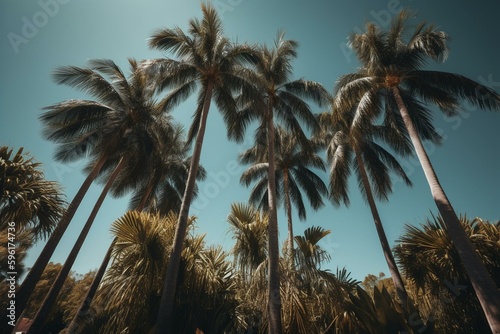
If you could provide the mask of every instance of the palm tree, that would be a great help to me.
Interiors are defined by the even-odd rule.
[[[87,168],[90,172],[67,209],[47,243],[19,289],[16,302],[19,312],[23,310],[39,278],[68,226],[90,185],[97,177],[103,168],[112,169],[116,166],[117,158],[117,146],[123,144],[125,136],[130,135],[130,129],[138,124],[148,124],[153,115],[144,118],[138,111],[133,108],[134,104],[140,103],[140,96],[134,96],[133,88],[117,65],[110,60],[92,60],[89,68],[80,68],[71,66],[59,68],[54,74],[55,82],[78,88],[96,97],[98,101],[80,100],[70,100],[44,108],[46,112],[40,117],[45,126],[45,137],[59,144],[55,156],[57,160],[65,162],[90,156],[91,160]],[[132,70],[136,68],[135,61],[130,60]]]
[[[47,124],[46,135],[51,139],[63,142],[58,151],[58,156],[65,157],[71,156],[79,157],[85,154],[87,150],[95,149],[90,153],[92,160],[87,170],[95,163],[95,155],[107,156],[100,170],[105,178],[109,173],[109,169],[114,170],[92,212],[59,277],[55,282],[42,312],[42,320],[44,312],[49,310],[78,252],[109,189],[124,167],[146,162],[148,156],[159,146],[169,144],[161,142],[172,129],[169,119],[163,115],[162,106],[153,100],[153,91],[147,89],[145,80],[139,71],[135,61],[130,59],[132,74],[128,80],[112,60],[92,60],[89,68],[67,67],[60,68],[55,75],[59,82],[80,88],[94,89],[96,97],[106,100],[100,90],[106,88],[109,98],[108,105],[86,100],[71,100],[46,108],[50,110],[41,118]],[[85,117],[93,113],[97,114],[94,119]],[[98,109],[94,111],[96,104]]]
[[[116,239],[113,249],[113,261],[97,294],[94,306],[97,314],[86,321],[95,319],[97,327],[88,329],[89,332],[118,332],[127,331],[132,333],[153,331],[162,290],[164,273],[168,263],[168,249],[172,244],[178,215],[174,212],[164,215],[134,211],[130,211],[112,224],[112,231]],[[190,235],[185,239],[179,275],[184,279],[179,280],[178,293],[176,300],[174,330],[178,333],[193,333],[197,327],[207,332],[229,332],[234,326],[236,305],[234,295],[233,272],[225,254],[220,247],[205,248],[203,236]],[[195,219],[191,217],[188,223],[191,227]],[[103,316],[107,319],[99,324]],[[84,321],[80,320],[80,324],[84,325]]]
[[[182,192],[185,187],[189,166],[189,162],[186,157],[188,150],[183,139],[184,134],[181,127],[175,126],[170,131],[163,133],[164,137],[158,144],[155,150],[149,154],[147,164],[142,163],[130,164],[124,167],[125,170],[120,173],[119,178],[113,182],[110,191],[115,196],[120,196],[130,191],[134,192],[130,202],[130,207],[140,212],[144,210],[151,212],[157,212],[166,216],[171,211],[179,213],[182,197]],[[107,268],[116,239],[112,241],[86,295],[67,330],[71,333],[76,330],[77,323],[89,310],[90,305]],[[201,165],[198,171],[198,179],[200,180],[206,177],[205,171]]]
[[[321,105],[327,99],[328,93],[319,83],[302,79],[296,80],[291,80],[292,70],[291,62],[297,55],[298,42],[291,40],[286,40],[283,33],[279,33],[272,50],[262,45],[259,55],[259,59],[255,65],[255,71],[249,71],[248,76],[250,81],[254,83],[261,95],[259,99],[254,98],[250,101],[241,101],[240,120],[243,127],[254,119],[258,119],[260,123],[256,133],[256,141],[264,141],[265,137],[268,150],[268,174],[269,258],[269,270],[268,301],[270,324],[269,333],[282,333],[280,304],[279,259],[278,225],[276,207],[277,202],[276,197],[275,134],[275,118],[283,123],[290,132],[305,146],[307,145],[307,138],[298,120],[301,120],[314,131],[318,126],[309,106],[303,99],[309,99]]]
[[[447,115],[455,115],[458,111],[460,99],[484,109],[500,110],[500,95],[491,89],[459,74],[436,71],[426,71],[422,69],[429,59],[436,61],[443,61],[448,57],[447,35],[424,22],[418,24],[407,40],[403,39],[408,34],[408,20],[414,15],[408,11],[402,11],[393,21],[388,31],[383,31],[375,23],[368,23],[364,33],[351,35],[350,43],[362,65],[357,73],[344,76],[340,81],[340,97],[339,104],[347,106],[346,111],[356,104],[366,91],[377,89],[385,92],[389,102],[385,108],[391,119],[404,126],[411,140],[422,167],[438,210],[447,226],[452,240],[458,251],[493,332],[500,333],[500,292],[475,251],[461,225],[457,215],[438,180],[436,173],[423,146],[419,135],[420,125],[432,123],[430,113],[419,100],[435,104]]]
[[[44,322],[52,309],[68,275],[84,242],[102,204],[111,186],[123,168],[125,160],[122,158],[116,167],[101,193],[91,213],[73,246],[63,266],[52,284],[50,289],[32,322],[31,322],[29,330],[26,332],[35,334],[39,333]]]
[[[183,244],[186,233],[189,210],[193,198],[195,183],[205,132],[207,118],[212,98],[228,124],[232,123],[236,114],[236,106],[232,96],[232,92],[247,92],[244,80],[236,74],[240,63],[251,59],[252,48],[233,44],[223,34],[222,23],[213,6],[209,4],[202,4],[203,20],[193,19],[189,21],[189,35],[185,34],[180,28],[166,29],[156,31],[149,42],[150,47],[165,51],[170,51],[179,56],[178,60],[168,58],[146,61],[142,65],[143,70],[151,75],[158,91],[173,88],[161,102],[166,109],[173,107],[185,99],[195,90],[197,86],[201,86],[198,97],[198,106],[194,116],[194,121],[189,131],[188,139],[190,143],[196,136],[187,183],[184,193],[175,238],[165,279],[165,285],[158,320],[157,333],[171,332],[172,315],[178,272]],[[233,139],[242,140],[243,132],[228,126],[228,136]]]
[[[310,166],[325,171],[324,161],[311,149],[312,143],[308,146],[308,150],[303,149],[297,139],[280,127],[277,126],[275,144],[275,176],[276,188],[283,191],[277,191],[276,198],[278,203],[282,200],[281,193],[283,193],[288,226],[288,240],[287,249],[292,267],[294,262],[294,250],[293,243],[294,237],[292,219],[292,202],[298,210],[299,219],[306,220],[306,210],[300,188],[302,188],[312,208],[316,210],[323,206],[322,196],[327,195],[327,187],[318,175],[313,172]],[[255,147],[247,150],[240,155],[239,161],[244,164],[253,163],[242,175],[240,182],[248,186],[255,181],[256,183],[252,190],[249,201],[264,211],[268,210],[268,185],[267,171],[269,165],[267,161],[267,147],[258,142]]]
[[[376,98],[370,99],[368,92],[363,103],[359,103],[355,110],[350,113],[335,109],[332,114],[324,113],[319,116],[323,129],[321,139],[327,148],[327,159],[331,165],[330,172],[330,197],[334,205],[338,205],[343,201],[345,205],[349,205],[348,187],[348,179],[354,168],[357,173],[360,189],[370,208],[377,232],[388,267],[401,304],[406,308],[408,297],[383,227],[382,222],[375,201],[375,197],[384,200],[388,200],[388,195],[392,190],[390,175],[391,171],[397,174],[406,184],[411,186],[411,182],[401,166],[392,154],[374,140],[382,139],[401,154],[407,154],[411,151],[407,138],[399,136],[392,128],[372,125],[368,118],[358,120],[359,116],[368,112],[363,109],[378,107],[368,102],[376,100]]]
[[[7,273],[14,271],[9,269],[9,244],[15,244],[16,248],[15,260],[17,276],[22,276],[25,270],[24,260],[30,247],[39,240],[49,237],[63,214],[66,204],[58,184],[52,181],[46,180],[41,169],[41,164],[23,152],[24,148],[20,148],[14,153],[13,149],[6,146],[0,146],[0,230],[1,234],[0,259],[0,281],[4,282],[7,277]],[[12,329],[5,321],[0,327],[6,332]],[[8,291],[2,289],[6,297]],[[3,300],[0,305],[4,306]]]
[[[245,203],[233,203],[231,206],[231,211],[227,218],[230,225],[230,230],[235,240],[235,244],[232,250],[234,257],[235,266],[241,275],[244,283],[248,283],[254,274],[256,269],[267,259],[267,237],[268,217],[250,205]]]
[[[481,310],[481,306],[473,292],[470,281],[461,262],[460,257],[451,240],[447,227],[442,218],[433,216],[432,219],[428,219],[419,227],[406,225],[404,234],[397,241],[397,245],[394,249],[395,255],[414,291],[417,300],[420,305],[426,305],[426,311],[436,319],[436,326],[446,331],[473,332],[489,332],[489,326]],[[500,281],[500,254],[497,246],[500,239],[500,222],[490,223],[479,218],[469,219],[465,216],[460,218],[461,223],[468,237],[492,276],[496,282]]]
[[[3,230],[7,228],[9,222],[16,222],[15,231],[29,230],[33,242],[48,237],[63,214],[65,202],[58,184],[55,182],[46,180],[40,168],[41,164],[25,154],[22,147],[12,156],[13,149],[6,146],[0,146],[0,228]]]
[[[319,268],[322,262],[330,260],[330,255],[319,245],[319,241],[332,232],[330,231],[318,226],[308,227],[304,232],[304,236],[295,236],[295,241],[297,244],[299,252],[297,252],[297,261],[300,267]]]

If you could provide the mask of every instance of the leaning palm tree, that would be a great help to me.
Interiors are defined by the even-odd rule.
[[[57,160],[65,162],[91,157],[87,168],[90,172],[71,203],[25,279],[18,292],[17,301],[20,313],[24,308],[38,280],[64,233],[89,187],[102,170],[114,170],[124,150],[125,143],[138,138],[137,133],[149,126],[154,127],[160,123],[153,120],[163,117],[160,108],[151,113],[152,107],[151,103],[152,91],[143,90],[143,96],[135,88],[115,63],[110,60],[91,60],[89,68],[81,68],[72,66],[59,68],[53,75],[56,82],[77,88],[95,97],[98,101],[84,100],[69,100],[47,107],[41,119],[45,127],[45,137],[59,144],[55,156]],[[134,73],[137,67],[134,60],[129,60]],[[142,88],[146,85],[138,75],[136,83],[142,82]]]
[[[325,166],[323,161],[312,148],[312,142],[307,150],[302,148],[297,138],[288,133],[281,127],[276,127],[275,150],[275,179],[277,191],[276,196],[277,203],[284,201],[288,226],[288,236],[287,249],[292,267],[294,262],[294,248],[293,243],[294,237],[292,219],[292,203],[297,207],[299,219],[306,220],[306,211],[301,191],[301,187],[311,207],[316,210],[324,205],[322,197],[327,194],[327,187],[319,176],[315,174],[311,167],[325,171]],[[240,182],[247,186],[256,181],[250,196],[250,202],[266,212],[268,208],[268,179],[267,174],[268,166],[267,147],[259,142],[253,147],[242,153],[239,158],[240,162],[246,164],[252,164],[241,176]],[[280,196],[283,193],[284,199]]]
[[[388,31],[383,31],[374,23],[367,23],[365,32],[361,34],[353,34],[350,39],[350,43],[362,65],[357,73],[347,75],[341,78],[339,85],[340,98],[338,102],[346,111],[359,102],[364,92],[375,89],[385,92],[387,98],[385,118],[392,120],[394,124],[402,125],[409,135],[422,167],[438,210],[447,226],[451,237],[458,251],[493,332],[500,333],[500,292],[475,251],[465,233],[454,210],[441,185],[422,143],[419,133],[419,126],[426,123],[431,125],[431,114],[420,101],[433,103],[447,115],[455,115],[458,111],[461,99],[483,109],[500,110],[500,95],[491,89],[462,75],[437,71],[427,71],[422,69],[429,59],[436,61],[444,61],[450,52],[447,45],[448,35],[425,22],[416,25],[414,31],[408,34],[408,21],[414,15],[409,11],[403,11],[395,17]]]
[[[286,128],[300,141],[302,145],[307,146],[307,138],[301,126],[299,120],[303,121],[312,130],[318,129],[318,124],[305,100],[308,99],[320,105],[327,100],[328,93],[319,83],[302,79],[292,81],[292,61],[297,55],[298,42],[291,40],[286,40],[283,33],[279,33],[273,49],[262,46],[259,53],[259,59],[255,66],[255,70],[247,73],[249,78],[255,85],[260,93],[260,98],[254,98],[250,101],[241,100],[240,121],[239,126],[244,126],[256,118],[260,123],[256,133],[256,141],[265,141],[268,149],[268,168],[267,172],[268,182],[269,248],[269,282],[268,286],[269,328],[270,333],[282,333],[280,303],[278,223],[277,219],[275,147],[275,119],[283,123]]]
[[[173,130],[168,116],[164,116],[162,106],[153,99],[153,91],[148,89],[145,81],[134,60],[130,60],[132,75],[127,79],[112,60],[92,60],[90,68],[64,67],[58,70],[55,75],[60,82],[79,88],[98,89],[96,81],[103,86],[103,81],[109,85],[104,88],[113,91],[117,100],[107,101],[109,105],[102,104],[98,121],[94,120],[78,121],[94,106],[100,103],[92,101],[71,100],[49,107],[49,111],[42,118],[47,124],[47,134],[51,139],[64,141],[58,152],[59,154],[80,156],[88,149],[94,148],[96,152],[89,152],[92,158],[91,166],[96,160],[95,155],[106,154],[106,159],[100,170],[108,180],[86,223],[66,261],[60,274],[56,280],[39,312],[40,316],[33,323],[31,332],[35,332],[51,308],[98,212],[110,188],[123,169],[127,170],[138,164],[146,163],[150,155],[161,146],[169,144],[163,142]],[[109,176],[109,169],[114,171]],[[89,125],[86,121],[93,122]]]
[[[331,113],[324,113],[319,116],[323,131],[320,137],[327,150],[327,158],[330,164],[330,197],[334,205],[344,204],[349,206],[348,180],[354,168],[358,177],[360,190],[370,208],[383,252],[401,304],[406,308],[408,296],[392,253],[375,201],[375,197],[384,200],[388,200],[388,194],[392,191],[391,172],[399,176],[406,184],[411,186],[411,182],[402,167],[391,153],[376,141],[377,137],[383,140],[400,153],[407,154],[411,151],[407,138],[398,136],[397,132],[385,127],[372,125],[370,119],[358,120],[360,114],[367,113],[364,109],[377,106],[369,103],[368,92],[363,103],[359,103],[355,110],[350,113],[335,110]]]
[[[127,165],[117,179],[111,185],[111,193],[115,196],[120,196],[130,191],[134,192],[130,202],[130,207],[140,212],[144,210],[151,212],[156,212],[166,215],[172,212],[179,213],[182,197],[182,192],[185,187],[189,166],[186,156],[188,151],[184,141],[184,133],[181,127],[174,126],[170,131],[162,133],[163,137],[158,143],[156,149],[148,155],[148,164],[141,163]],[[68,329],[70,333],[76,330],[77,323],[89,310],[91,303],[108,266],[116,239],[114,239],[111,244],[78,311],[75,315]],[[203,179],[206,175],[205,170],[200,166],[198,173],[198,179]]]
[[[165,51],[170,51],[178,56],[178,60],[168,58],[146,61],[142,64],[143,70],[151,75],[158,91],[173,88],[161,102],[167,109],[176,105],[189,96],[199,85],[198,106],[194,116],[194,121],[189,131],[189,142],[196,138],[193,151],[186,188],[184,192],[175,239],[171,253],[168,269],[165,278],[164,292],[158,318],[157,333],[164,333],[171,330],[172,314],[179,267],[183,243],[186,233],[189,210],[193,197],[196,176],[200,158],[210,104],[213,100],[229,125],[236,114],[236,106],[232,97],[232,92],[246,91],[244,81],[237,74],[238,64],[250,59],[252,48],[233,44],[223,35],[222,23],[213,6],[209,4],[202,4],[203,20],[193,19],[189,21],[189,35],[185,33],[179,28],[157,30],[149,41],[150,47]],[[230,126],[228,130],[228,137],[239,140],[243,139],[243,133],[235,130]]]

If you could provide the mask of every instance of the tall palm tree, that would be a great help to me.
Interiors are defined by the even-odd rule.
[[[251,60],[252,49],[246,46],[236,45],[230,42],[223,34],[222,23],[214,7],[210,4],[202,4],[203,20],[191,19],[189,23],[189,35],[185,34],[180,28],[166,29],[155,32],[149,42],[150,47],[165,51],[170,51],[178,56],[178,60],[168,58],[146,61],[142,65],[143,69],[154,79],[157,91],[173,88],[161,102],[168,109],[178,104],[190,95],[199,85],[198,105],[188,137],[190,143],[196,136],[187,183],[184,193],[175,238],[165,279],[164,291],[158,318],[157,333],[171,332],[172,315],[178,272],[183,244],[186,233],[189,210],[193,198],[195,183],[205,132],[207,118],[212,98],[228,124],[232,123],[236,114],[236,106],[231,93],[246,91],[243,79],[237,75],[238,65],[242,62]],[[228,126],[228,136],[233,139],[242,140],[244,133]]]
[[[339,205],[342,201],[345,205],[349,205],[348,185],[348,178],[355,169],[359,182],[360,190],[369,206],[386,261],[401,304],[406,308],[408,296],[392,253],[375,201],[375,197],[387,201],[388,195],[392,190],[391,171],[399,176],[406,184],[411,186],[411,182],[401,166],[392,154],[376,141],[377,137],[383,140],[400,153],[407,154],[411,151],[410,144],[406,137],[398,136],[397,132],[388,127],[371,125],[371,120],[367,118],[360,120],[358,115],[362,115],[366,112],[365,108],[373,108],[377,106],[368,102],[377,100],[376,98],[370,99],[368,92],[363,103],[359,103],[355,110],[349,113],[334,109],[332,113],[324,113],[319,116],[323,131],[321,135],[323,143],[327,149],[327,158],[330,164],[330,197],[334,205]]]
[[[280,303],[278,224],[276,208],[276,193],[275,138],[275,119],[283,123],[286,128],[305,146],[307,145],[307,137],[302,128],[299,120],[303,121],[312,131],[319,127],[305,99],[309,99],[320,105],[327,100],[328,93],[319,83],[302,79],[292,81],[292,61],[297,55],[298,42],[291,40],[286,40],[283,33],[279,33],[272,50],[264,45],[259,50],[259,59],[255,65],[255,71],[249,71],[248,76],[260,93],[260,98],[254,98],[250,101],[241,101],[240,122],[244,126],[252,120],[257,119],[260,123],[256,135],[256,141],[264,141],[265,137],[268,150],[268,186],[269,246],[269,283],[268,287],[269,326],[269,333],[282,333]]]
[[[299,219],[306,220],[306,210],[300,188],[304,191],[307,199],[313,209],[318,209],[324,205],[322,197],[328,193],[327,188],[321,178],[310,169],[312,167],[325,171],[324,161],[311,149],[314,145],[308,145],[308,149],[303,149],[296,137],[288,133],[282,127],[277,127],[275,142],[275,176],[276,188],[283,191],[277,191],[276,198],[278,203],[284,200],[288,226],[288,240],[287,249],[292,267],[294,262],[294,248],[293,243],[294,237],[292,219],[292,201],[298,211]],[[268,211],[268,181],[267,174],[268,166],[267,147],[257,142],[256,145],[241,154],[239,159],[242,164],[253,164],[242,175],[240,181],[247,186],[256,181],[250,196],[250,202],[264,211]],[[280,198],[283,193],[284,199]]]
[[[347,105],[346,110],[358,102],[364,92],[375,88],[386,93],[389,102],[386,106],[386,112],[391,114],[390,118],[403,125],[409,135],[430,187],[431,192],[440,214],[447,225],[450,235],[458,251],[493,332],[500,333],[500,292],[478,256],[466,235],[455,212],[440,183],[419,136],[419,125],[431,122],[431,116],[419,101],[429,102],[436,105],[447,115],[457,114],[461,99],[483,109],[500,110],[500,95],[491,89],[459,74],[436,71],[427,71],[422,69],[428,60],[445,61],[449,52],[447,44],[448,36],[425,22],[417,23],[413,32],[408,35],[408,20],[414,15],[409,11],[403,11],[395,17],[387,31],[383,31],[374,23],[367,23],[365,33],[351,35],[350,43],[362,65],[358,72],[343,77],[339,84],[341,96],[339,103]]]
[[[116,178],[123,166],[146,162],[149,154],[155,150],[165,136],[171,129],[169,118],[164,115],[162,106],[153,99],[154,91],[147,88],[145,79],[138,71],[137,63],[131,59],[130,63],[132,75],[128,79],[112,60],[91,60],[89,68],[63,67],[57,70],[54,76],[59,83],[66,84],[92,93],[104,103],[85,100],[70,100],[45,108],[49,110],[41,117],[46,126],[46,135],[50,139],[61,143],[56,156],[65,159],[80,158],[90,154],[91,160],[87,169],[93,168],[98,160],[103,162],[98,171],[107,176],[110,170],[116,170]],[[90,228],[100,205],[98,200],[84,230]],[[46,246],[40,257],[44,259],[53,252],[53,248]],[[86,232],[83,232],[80,242],[84,241]],[[76,253],[70,256],[76,256],[79,246],[75,246]],[[104,192],[100,200],[104,200]]]

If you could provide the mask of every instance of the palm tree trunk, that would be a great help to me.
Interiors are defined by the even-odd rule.
[[[71,322],[68,328],[67,332],[72,333],[76,331],[77,321],[83,317],[87,313],[89,309],[93,299],[103,278],[110,260],[113,248],[117,240],[116,236],[112,242],[108,249],[102,262],[86,294],[84,299],[80,305]],[[152,178],[148,184],[145,192],[138,207],[135,209],[138,211],[142,211],[146,205],[148,199],[157,178]]]
[[[76,331],[78,323],[78,319],[82,319],[88,312],[90,308],[91,303],[97,291],[101,281],[105,273],[110,260],[114,244],[116,243],[117,238],[115,237],[112,242],[107,251],[105,257],[102,262],[86,294],[84,299],[80,305],[71,322],[68,328],[67,333],[73,333]]]
[[[57,225],[33,266],[30,270],[16,294],[16,313],[21,314],[24,310],[28,301],[36,286],[45,268],[73,217],[76,211],[93,181],[98,175],[102,167],[107,160],[103,155],[89,174],[83,183],[62,217],[58,225]]]
[[[269,163],[268,170],[268,198],[269,206],[268,213],[269,217],[268,234],[268,241],[269,271],[268,294],[269,326],[269,334],[282,334],[281,308],[280,287],[279,262],[279,250],[278,227],[276,204],[275,162],[274,147],[275,134],[274,133],[273,109],[272,101],[269,101],[269,105],[267,121],[267,129],[268,159]]]
[[[408,309],[408,296],[404,286],[404,284],[397,266],[385,233],[376,205],[371,188],[366,170],[364,166],[364,163],[359,151],[355,148],[355,153],[356,159],[366,193],[367,198],[374,221],[378,236],[383,250],[384,256],[388,265],[391,276],[396,289],[396,292],[404,309]]]
[[[99,210],[111,186],[123,167],[125,161],[122,156],[101,193],[78,238],[75,243],[66,260],[37,313],[27,332],[30,334],[36,334],[40,333],[41,327],[51,311],[68,275],[92,225]]]
[[[288,250],[290,258],[290,264],[292,269],[294,269],[294,258],[295,254],[294,247],[294,237],[292,219],[292,210],[290,197],[289,190],[289,173],[286,168],[283,172],[285,201],[286,213],[287,213],[288,233]]]
[[[213,84],[210,80],[207,84],[199,127],[191,161],[188,177],[177,224],[172,247],[166,272],[160,305],[157,318],[156,329],[156,334],[173,334],[173,311],[175,299],[175,293],[183,245],[186,233],[190,206],[193,198],[199,164],[202,148],[208,114],[212,95]]]
[[[461,224],[458,217],[439,182],[437,176],[415,128],[397,86],[391,88],[406,128],[409,134],[430,188],[433,197],[441,216],[447,227],[447,231],[461,259],[491,329],[494,334],[500,334],[500,292],[470,241]]]

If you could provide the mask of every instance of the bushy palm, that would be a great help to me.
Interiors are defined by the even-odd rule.
[[[165,216],[144,212],[130,211],[112,224],[112,232],[116,238],[113,248],[113,261],[107,272],[93,305],[95,316],[79,319],[78,332],[118,332],[143,333],[154,330],[163,284],[163,278],[168,262],[168,250],[174,237],[178,215],[172,212]],[[217,333],[231,330],[237,321],[234,315],[236,307],[234,297],[231,266],[226,260],[226,254],[219,248],[205,248],[203,236],[192,236],[186,238],[182,257],[179,283],[174,310],[175,321],[173,327],[177,333],[192,333],[199,327],[206,333]],[[191,217],[188,223],[191,227],[194,221]]]
[[[8,269],[9,244],[13,244],[17,247],[15,256],[17,276],[23,276],[25,269],[23,262],[30,247],[40,239],[48,238],[56,227],[57,223],[61,218],[65,209],[66,203],[57,183],[45,179],[40,163],[23,153],[23,148],[18,149],[13,155],[13,149],[6,146],[0,146],[0,229],[1,235],[0,258],[1,262],[0,269],[0,280],[4,281],[7,272],[13,272]],[[16,310],[22,311],[30,295],[19,295],[20,291],[16,291]],[[3,322],[2,327],[8,325]]]
[[[432,126],[432,115],[424,103],[432,103],[448,116],[458,114],[461,99],[482,109],[500,110],[500,95],[491,89],[459,74],[422,70],[429,60],[444,61],[450,52],[447,45],[448,35],[423,21],[413,26],[415,30],[409,31],[409,20],[414,16],[412,12],[404,10],[395,16],[388,30],[384,31],[374,23],[367,23],[365,33],[353,34],[350,39],[350,44],[361,63],[358,72],[342,77],[339,83],[339,97],[336,102],[345,110],[349,110],[360,101],[367,92],[380,92],[385,98],[385,120],[389,125],[407,131],[426,176],[433,197],[439,211],[450,231],[450,235],[461,255],[462,260],[493,331],[500,332],[500,293],[475,251],[466,235],[452,206],[440,184],[421,140],[426,139],[437,140],[439,137]]]
[[[2,231],[6,228],[9,222],[15,222],[16,231],[20,231],[25,229],[30,230],[34,242],[42,238],[47,238],[61,217],[66,203],[59,187],[56,182],[46,180],[41,169],[41,164],[30,157],[23,153],[23,148],[20,148],[13,156],[13,149],[3,145],[0,149],[0,224]]]
[[[481,307],[471,288],[471,284],[467,274],[464,269],[459,255],[452,242],[448,233],[448,229],[442,218],[438,216],[428,220],[419,227],[407,225],[404,234],[397,240],[398,244],[395,248],[395,254],[418,302],[427,307],[426,311],[428,315],[436,318],[436,327],[441,331],[451,330],[463,332],[489,332],[488,324],[481,311]],[[477,218],[472,220],[461,216],[461,223],[471,242],[492,276],[496,282],[500,282],[500,255],[498,246],[500,241],[500,223],[490,223]]]
[[[232,249],[235,266],[242,277],[243,282],[248,283],[253,275],[258,266],[262,264],[267,259],[267,230],[268,220],[267,216],[263,214],[250,205],[243,203],[233,203],[231,206],[231,211],[228,217],[228,220],[235,244]]]

